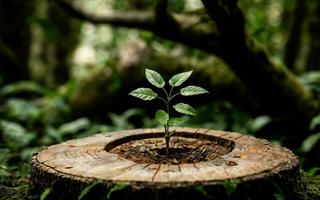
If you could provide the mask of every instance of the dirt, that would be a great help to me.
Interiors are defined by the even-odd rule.
[[[164,138],[152,138],[136,140],[131,141],[120,145],[110,150],[111,153],[116,153],[121,157],[126,159],[131,160],[140,164],[144,163],[157,164],[175,164],[194,163],[216,159],[217,158],[228,153],[229,153],[230,149],[226,147],[222,146],[216,141],[203,140],[194,138],[172,137],[170,143],[170,149],[168,157],[166,155],[166,151]]]

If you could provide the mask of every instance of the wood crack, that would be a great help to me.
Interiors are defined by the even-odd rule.
[[[126,170],[130,169],[135,166],[139,164],[137,163],[135,163],[132,165],[122,169],[122,171],[126,171]]]
[[[198,170],[199,170],[199,167],[195,165],[197,164],[195,163],[193,163],[193,167]]]
[[[245,136],[243,135],[238,136],[240,137],[233,138],[233,140],[237,140]]]
[[[98,159],[96,157],[92,155],[89,151],[89,149],[86,150],[86,151],[89,156],[91,156],[94,160]]]
[[[154,182],[154,180],[161,167],[161,163],[156,170],[152,178],[152,182]]]
[[[181,172],[181,168],[179,164],[177,164],[178,168],[178,171]]]
[[[81,150],[79,152],[81,156],[85,158],[87,160],[88,160],[87,156],[82,153]]]
[[[55,187],[55,183],[66,181],[74,181],[75,187],[83,187],[78,183],[89,183],[95,180],[100,180],[110,186],[119,183],[124,183],[137,187],[146,188],[151,187],[161,188],[174,186],[193,186],[195,183],[200,184],[210,184],[223,183],[223,181],[233,179],[243,181],[254,180],[264,178],[290,170],[298,170],[298,161],[292,152],[287,149],[278,147],[273,145],[268,145],[266,141],[261,141],[253,137],[239,139],[243,136],[237,133],[200,129],[182,129],[176,128],[178,139],[184,140],[192,144],[201,153],[200,145],[192,143],[195,133],[202,134],[204,140],[212,140],[215,145],[229,145],[229,141],[234,141],[236,148],[234,153],[229,153],[217,159],[188,164],[184,163],[174,164],[170,165],[166,163],[156,164],[154,162],[146,163],[142,163],[132,162],[113,153],[106,152],[103,145],[92,138],[90,139],[86,138],[82,141],[81,139],[75,140],[76,144],[83,144],[88,141],[92,142],[77,148],[71,147],[73,142],[69,142],[71,146],[66,146],[65,143],[59,144],[41,151],[32,158],[32,166],[31,179],[40,183],[32,182],[32,187],[42,187],[44,180],[48,185],[45,187]],[[115,135],[111,136],[109,142],[126,137],[130,134],[137,135],[142,133],[138,131],[129,131],[124,133],[120,132]],[[152,138],[163,130],[161,129],[144,129],[143,134],[152,134]],[[224,158],[234,160],[239,164],[236,166],[227,166]],[[236,152],[239,156],[233,157]],[[177,139],[175,145],[179,144]],[[59,145],[64,145],[60,148],[59,149]],[[225,137],[227,134],[229,138]]]

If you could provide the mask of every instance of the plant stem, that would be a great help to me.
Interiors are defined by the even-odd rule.
[[[155,97],[161,100],[166,104],[167,104],[167,102],[164,98],[156,96],[158,97]]]
[[[172,86],[170,90],[168,98],[170,102],[172,92],[174,87]]]
[[[171,100],[178,95],[180,95],[180,93],[181,92],[177,93],[171,96],[170,99]]]
[[[169,99],[169,95],[166,90],[162,87],[162,89],[165,93],[168,100]]]
[[[170,156],[169,155],[169,149],[170,151],[169,143],[170,139],[169,135],[167,136],[165,136],[166,148],[166,157]]]
[[[170,148],[169,144],[171,136],[170,135],[170,128],[169,121],[164,127],[165,131],[165,135],[164,138],[165,136],[166,150],[166,157],[170,156],[169,155]],[[170,119],[170,104],[171,96],[173,89],[173,88],[172,86],[168,95],[167,91],[163,88],[161,89],[163,89],[165,93],[167,98],[166,99],[165,101],[162,97],[162,99],[166,104],[166,110],[169,116]]]
[[[166,157],[170,156],[169,155],[170,145],[169,147],[170,137],[170,127],[168,122],[165,126],[166,126],[165,130],[165,134],[166,150]],[[168,115],[170,116],[170,101],[168,100],[166,104],[167,110]]]

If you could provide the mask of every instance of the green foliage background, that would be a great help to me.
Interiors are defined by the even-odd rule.
[[[78,30],[74,49],[70,54],[70,61],[68,68],[70,75],[67,81],[57,86],[53,86],[47,83],[45,79],[47,62],[42,58],[43,44],[55,44],[65,38],[64,32],[46,16],[44,8],[47,1],[37,1],[37,11],[26,20],[32,27],[34,39],[31,49],[30,69],[31,75],[30,80],[22,80],[8,84],[3,80],[7,79],[0,73],[0,189],[10,188],[14,191],[26,191],[26,187],[30,170],[29,162],[33,154],[40,150],[44,147],[70,139],[83,137],[102,132],[138,128],[160,127],[153,117],[143,106],[139,106],[124,110],[111,108],[103,111],[104,115],[90,115],[74,112],[72,102],[80,102],[80,98],[73,100],[74,95],[86,84],[85,91],[90,92],[92,88],[98,87],[100,93],[114,92],[121,91],[127,86],[121,71],[118,67],[117,58],[120,47],[132,41],[140,40],[146,43],[150,50],[156,54],[168,53],[173,55],[184,56],[197,60],[205,60],[212,57],[204,52],[162,39],[149,32],[143,32],[121,28],[114,29],[109,26],[102,26],[76,22],[72,24],[74,30]],[[246,24],[249,33],[256,38],[258,43],[263,43],[276,60],[282,59],[284,55],[283,49],[287,40],[290,21],[290,16],[294,12],[295,0],[247,0],[240,1],[240,5],[247,19]],[[214,100],[205,104],[196,102],[197,117],[181,116],[184,121],[183,126],[205,128],[239,132],[260,137],[260,133],[264,132],[278,120],[269,116],[253,113],[245,107],[215,95],[215,91],[210,92]],[[320,144],[320,114],[310,122],[310,129],[306,134],[306,139],[292,149],[300,158],[302,169],[306,170],[311,176],[320,174],[318,157]],[[153,8],[155,1],[99,0],[92,0],[88,1],[76,0],[75,4],[82,8],[100,11],[111,9],[120,10],[131,10],[136,9],[149,10]],[[171,0],[170,5],[170,10],[176,13],[186,12],[199,14],[203,12],[203,8],[197,0]],[[298,75],[301,81],[317,94],[320,90],[320,70],[303,72]],[[268,139],[277,144],[282,145],[287,133],[282,134],[271,133]],[[317,5],[318,1],[309,1],[311,10]],[[303,41],[308,41],[308,36],[303,36]],[[202,187],[197,189],[204,194]],[[174,74],[165,74],[167,78]],[[103,76],[108,76],[107,82]],[[86,94],[80,97],[86,98]],[[142,66],[149,68],[153,66]],[[42,199],[46,198],[44,193]],[[128,101],[133,100],[128,97]]]

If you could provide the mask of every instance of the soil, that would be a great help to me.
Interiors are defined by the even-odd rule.
[[[165,142],[164,138],[151,138],[129,141],[131,142],[124,143],[110,150],[109,152],[118,154],[122,158],[128,159],[140,164],[144,163],[157,164],[175,164],[194,163],[211,160],[215,159],[230,152],[230,148],[223,146],[216,141],[212,141],[199,139],[195,138],[172,137],[170,141],[170,149],[168,158],[166,154]]]

